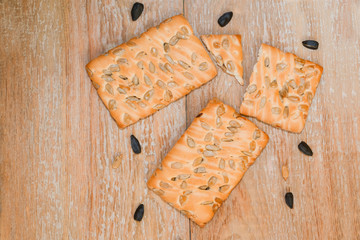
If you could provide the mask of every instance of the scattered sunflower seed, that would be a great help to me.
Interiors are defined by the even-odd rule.
[[[141,153],[141,146],[137,138],[133,135],[131,135],[131,146],[134,153],[137,154]]]
[[[143,217],[144,213],[144,205],[142,204],[140,204],[136,210],[134,214],[134,220],[139,221],[141,221]]]
[[[301,142],[298,146],[298,148],[300,151],[306,155],[311,156],[313,156],[313,153],[311,149],[306,142],[302,141]]]
[[[222,27],[226,26],[231,20],[233,16],[233,12],[227,12],[223,14],[218,20],[218,24]]]
[[[293,194],[291,192],[287,192],[285,195],[285,201],[287,205],[288,206],[292,209],[293,209],[293,205],[294,199]]]
[[[144,9],[144,5],[142,3],[136,2],[133,6],[131,10],[131,13],[132,21],[136,21],[140,16],[142,13]]]
[[[313,40],[306,40],[302,42],[303,46],[310,49],[314,50],[318,49],[319,45],[319,43],[317,41]]]

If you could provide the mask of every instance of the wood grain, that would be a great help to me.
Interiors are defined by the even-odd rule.
[[[295,1],[228,0],[224,1],[153,0],[144,2],[146,10],[136,22],[131,22],[130,9],[135,1],[99,0],[76,1],[56,0],[12,1],[0,1],[0,239],[360,239],[360,138],[360,1],[311,0]],[[324,68],[324,74],[311,108],[305,129],[301,134],[291,134],[271,127],[253,119],[270,137],[270,143],[208,225],[201,229],[146,189],[146,181],[192,120],[211,98],[217,97],[238,110],[260,46],[263,42],[321,64]],[[169,17],[183,12],[197,34],[235,33],[242,34],[245,87],[240,86],[235,79],[221,72],[216,78],[201,88],[153,115],[123,130],[118,128],[94,90],[84,68],[87,62],[107,50],[139,34]],[[235,13],[232,21],[223,29],[217,25],[217,18],[229,9]],[[312,158],[301,155],[296,146],[302,140],[307,141],[315,153]],[[133,133],[142,144],[142,154],[132,154],[129,137]],[[314,51],[303,48],[300,41],[313,38],[320,42],[320,50]],[[140,202],[145,204],[145,217],[140,223],[133,220],[133,213]],[[284,195],[289,189],[295,196],[294,210],[290,210],[284,203]],[[112,169],[111,164],[116,153],[123,153],[123,159],[119,168]],[[290,172],[287,182],[282,179],[280,168],[286,164]]]
[[[358,47],[360,40],[360,6],[358,1],[237,1],[233,0],[221,1],[185,1],[185,14],[197,34],[241,34],[244,57],[244,71],[245,87],[240,87],[234,78],[223,73],[204,87],[190,94],[187,98],[187,124],[191,122],[199,110],[205,106],[208,100],[215,96],[239,110],[241,99],[256,60],[260,43],[266,43],[287,51],[295,53],[301,57],[318,63],[324,67],[324,74],[311,107],[305,130],[300,134],[291,134],[251,119],[270,136],[270,142],[261,156],[245,175],[242,181],[219,210],[212,221],[203,230],[194,224],[191,225],[191,239],[360,239],[360,200],[356,196],[360,186],[359,124],[360,120],[360,52]],[[306,141],[312,148],[315,154],[311,158],[298,153],[297,144],[302,140]],[[219,16],[230,10],[234,12],[234,17],[226,27],[222,28],[216,23]],[[315,39],[320,42],[320,49],[314,51],[304,48],[300,42],[307,39]],[[284,196],[287,191],[292,191],[295,198],[294,210],[290,210],[284,203]],[[291,173],[286,183],[281,176],[282,165],[287,165]]]

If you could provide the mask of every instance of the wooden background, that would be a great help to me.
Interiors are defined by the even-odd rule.
[[[360,239],[360,5],[360,1],[316,0],[291,1],[279,0],[235,0],[221,1],[199,0],[144,1],[145,10],[137,22],[131,22],[130,10],[134,1],[114,0],[37,0],[31,1],[0,0],[0,239],[265,239]],[[215,96],[238,110],[261,43],[269,44],[321,64],[324,68],[324,73],[310,111],[306,126],[302,134],[291,134],[268,126],[253,119],[270,137],[269,144],[209,224],[201,229],[146,189],[146,181],[161,160],[208,101]],[[123,130],[118,128],[101,102],[84,69],[87,62],[105,51],[139,34],[169,17],[181,13],[185,15],[197,35],[213,33],[234,33],[242,35],[245,86],[241,87],[233,78],[221,72],[214,80],[152,116]],[[234,12],[233,20],[223,29],[217,25],[217,18],[229,9]],[[139,138],[143,149],[141,155],[134,155],[131,150],[129,137],[132,133]],[[296,148],[302,139],[313,148],[314,157],[303,156]],[[145,204],[145,216],[141,222],[134,222],[133,213],[140,202]],[[301,40],[315,39],[320,42],[319,50],[313,51],[302,47]],[[289,209],[284,202],[284,194],[289,190],[293,192],[295,200],[294,209]],[[110,167],[116,153],[123,153],[122,163],[117,170]],[[286,183],[282,178],[280,168],[287,165],[291,173]]]

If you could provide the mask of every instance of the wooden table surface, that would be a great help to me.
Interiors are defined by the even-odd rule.
[[[22,1],[0,0],[0,235],[0,239],[247,239],[360,239],[360,5],[360,1],[316,0],[291,1],[281,0],[235,0],[221,1],[199,0],[144,1],[145,9],[138,21],[131,22],[130,10],[134,1],[116,0],[44,0]],[[288,133],[251,119],[270,136],[269,144],[208,225],[201,229],[147,189],[146,181],[192,120],[211,98],[216,97],[238,110],[261,43],[266,43],[318,63],[324,67],[324,73],[310,110],[306,126],[301,134]],[[85,71],[85,64],[103,52],[139,34],[169,17],[182,12],[193,27],[196,35],[228,33],[242,34],[245,86],[240,86],[235,79],[220,71],[217,77],[204,86],[153,115],[123,130],[119,129],[100,100]],[[137,136],[144,148],[140,155],[132,154],[129,137],[132,133]],[[232,21],[224,28],[218,27],[217,18],[229,9],[235,13]],[[314,157],[303,156],[296,147],[302,139],[313,148]],[[145,204],[145,216],[141,222],[133,221],[133,213],[140,202]],[[300,41],[314,38],[321,44],[317,52],[304,48]],[[294,209],[289,209],[284,202],[284,195],[288,190],[294,193]],[[111,164],[116,153],[124,154],[119,169],[112,169]],[[290,169],[289,179],[285,182],[281,175],[281,168],[285,165]]]

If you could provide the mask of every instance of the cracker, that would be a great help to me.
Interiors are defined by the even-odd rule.
[[[183,213],[200,226],[202,227],[211,220],[217,210],[227,198],[232,190],[239,182],[246,171],[254,162],[268,142],[268,136],[247,119],[243,118],[232,108],[215,99],[210,101],[206,108],[202,110],[194,120],[190,126],[163,160],[160,168],[156,170],[147,183],[148,187],[161,197],[165,201]]]
[[[303,130],[311,103],[314,96],[322,74],[323,68],[315,63],[302,59],[291,53],[285,53],[276,48],[262,44],[259,53],[258,61],[254,67],[242,104],[240,108],[240,113],[246,115],[254,117],[273,126],[292,132],[300,133]]]
[[[86,69],[100,97],[121,129],[141,119],[150,115],[187,94],[215,77],[217,73],[216,68],[199,39],[194,35],[191,27],[188,22],[181,14],[166,20],[158,26],[149,29],[138,38],[134,38],[98,57],[87,64]]]
[[[211,54],[211,55],[219,67],[225,72],[230,75],[235,77],[242,86],[244,84],[243,79],[243,68],[242,63],[243,59],[241,41],[241,35],[202,35],[201,39]]]

